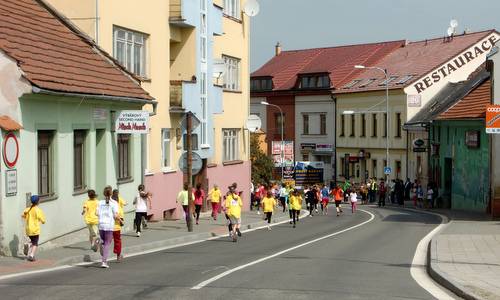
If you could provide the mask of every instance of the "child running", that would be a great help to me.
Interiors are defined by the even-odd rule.
[[[209,196],[211,201],[212,211],[212,218],[216,221],[218,216],[220,204],[221,196],[221,192],[219,188],[218,189],[218,185],[214,184],[213,188],[209,191]]]
[[[350,201],[351,205],[352,213],[355,213],[357,207],[357,203],[358,199],[357,198],[357,194],[355,190],[356,189],[352,189],[350,195]]]
[[[112,193],[112,199],[117,202],[118,206],[118,217],[115,222],[113,233],[113,243],[114,241],[113,253],[115,253],[117,257],[117,262],[121,262],[123,256],[121,253],[122,249],[121,234],[121,230],[124,224],[124,206],[127,204],[119,194],[119,190],[114,189]]]
[[[84,217],[85,222],[89,231],[89,237],[90,247],[95,253],[97,250],[99,241],[98,236],[98,218],[96,214],[96,210],[99,203],[97,197],[95,190],[90,189],[87,193],[89,198],[84,202],[82,213],[81,213]]]
[[[40,232],[40,223],[45,224],[45,216],[42,210],[38,207],[39,199],[38,195],[32,195],[30,198],[31,203],[30,207],[25,209],[22,216],[25,220],[25,226],[26,234],[29,238],[31,242],[28,249],[26,249],[24,254],[27,255],[27,260],[32,262],[35,261],[35,255],[38,245],[39,238]]]
[[[290,206],[292,209],[293,224],[293,228],[296,228],[296,223],[299,219],[300,211],[302,207],[302,197],[297,189],[294,189],[291,196],[290,197]]]
[[[241,209],[243,205],[242,201],[240,197],[236,192],[234,186],[230,186],[230,191],[226,198],[225,203],[226,213],[229,218],[230,224],[232,229],[230,234],[232,238],[233,242],[237,242],[237,236],[241,236],[240,225],[241,227]]]
[[[324,215],[328,215],[328,208],[329,196],[330,192],[327,186],[323,184],[323,188],[321,190],[321,208],[322,212]]]
[[[271,230],[270,223],[271,225],[271,220],[274,209],[276,207],[277,203],[274,197],[273,196],[271,191],[267,191],[267,195],[262,201],[262,205],[263,211],[265,215],[265,220],[267,220],[268,224],[267,228],[269,229],[267,230]]]
[[[340,216],[340,213],[342,213],[342,206],[341,208],[342,199],[344,198],[343,193],[343,191],[340,187],[340,185],[337,185],[332,191],[332,192],[334,198],[337,214],[337,216]]]
[[[145,191],[145,187],[142,183],[138,187],[138,193],[133,202],[135,206],[135,218],[134,222],[136,231],[136,236],[140,238],[141,232],[142,219],[147,217],[147,212],[148,206],[151,210],[151,203],[150,194]]]
[[[112,189],[110,186],[106,186],[103,192],[105,199],[100,201],[96,213],[99,220],[99,232],[102,243],[101,241],[100,245],[101,249],[102,261],[101,268],[109,268],[107,261],[110,246],[113,239],[113,233],[115,222],[115,220],[119,218],[118,211],[118,206],[117,202],[111,199],[112,193]]]

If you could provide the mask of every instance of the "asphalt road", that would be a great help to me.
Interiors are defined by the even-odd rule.
[[[225,271],[320,237],[330,234],[369,220],[371,215],[360,211],[353,215],[349,211],[340,217],[332,215],[302,219],[295,230],[288,224],[275,226],[272,231],[262,230],[246,233],[236,244],[224,238],[150,254],[127,258],[121,263],[110,262],[110,269],[99,269],[98,265],[84,266],[7,280],[0,281],[0,299],[174,299],[423,299],[434,299],[431,295],[417,284],[410,275],[411,264],[418,241],[439,224],[440,220],[435,216],[394,209],[365,208],[376,216],[372,221],[352,230],[299,248],[262,262],[237,271],[198,290],[191,290],[194,286]]]

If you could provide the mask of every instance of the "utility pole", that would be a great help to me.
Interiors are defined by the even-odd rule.
[[[188,193],[188,211],[186,216],[188,232],[193,232],[192,208],[193,204],[192,189],[192,113],[188,112],[186,115],[186,140],[187,152],[186,161],[187,171]]]

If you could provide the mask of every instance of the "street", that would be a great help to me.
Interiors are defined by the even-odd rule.
[[[416,246],[424,236],[440,223],[440,218],[436,216],[391,208],[373,208],[365,206],[353,216],[348,208],[340,218],[334,215],[307,217],[301,220],[295,230],[288,224],[277,225],[270,231],[263,229],[243,234],[238,243],[233,243],[227,238],[222,238],[184,247],[175,248],[157,253],[127,258],[121,263],[111,262],[109,269],[100,269],[98,264],[74,267],[62,270],[1,281],[0,290],[3,299],[134,299],[138,298],[157,299],[297,299],[413,299],[434,299],[431,295],[419,286],[410,276],[410,269]],[[226,271],[321,237],[364,223],[364,225],[295,249],[236,271],[197,290],[191,288]],[[370,211],[375,217],[371,222],[365,222],[371,219]]]

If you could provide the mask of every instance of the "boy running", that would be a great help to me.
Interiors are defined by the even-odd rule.
[[[87,194],[88,194],[88,199],[84,203],[82,213],[81,213],[84,217],[85,222],[89,231],[89,237],[90,247],[95,253],[97,250],[99,241],[98,236],[98,218],[96,214],[96,210],[98,205],[98,201],[96,193],[94,190],[89,190]]]
[[[328,213],[328,208],[329,196],[330,192],[327,186],[323,184],[323,188],[321,190],[321,209],[323,214],[327,215]]]
[[[25,220],[25,226],[26,234],[29,238],[31,243],[25,254],[27,256],[27,260],[32,262],[35,261],[35,255],[38,245],[39,238],[40,232],[40,223],[45,224],[45,217],[43,211],[38,207],[39,199],[38,195],[32,195],[30,199],[32,203],[30,207],[25,209],[22,216]]]
[[[344,197],[343,196],[343,192],[339,185],[337,185],[332,191],[333,196],[334,198],[337,214],[338,217],[342,212],[342,209],[341,204]]]
[[[302,198],[297,189],[295,189],[290,197],[290,206],[292,209],[293,224],[293,228],[297,227],[296,226],[296,222],[299,220],[300,211],[302,207]]]
[[[233,242],[237,242],[237,236],[241,236],[240,225],[241,227],[241,209],[243,205],[242,201],[240,197],[236,192],[234,187],[231,186],[230,192],[226,198],[225,203],[226,213],[229,218],[230,224],[232,229],[230,234],[232,238]]]
[[[262,200],[262,204],[264,215],[265,213],[265,218],[268,222],[268,227],[267,225],[268,230],[271,230],[270,223],[271,225],[271,220],[274,209],[276,207],[277,203],[271,192],[272,191],[268,191],[266,197]]]

